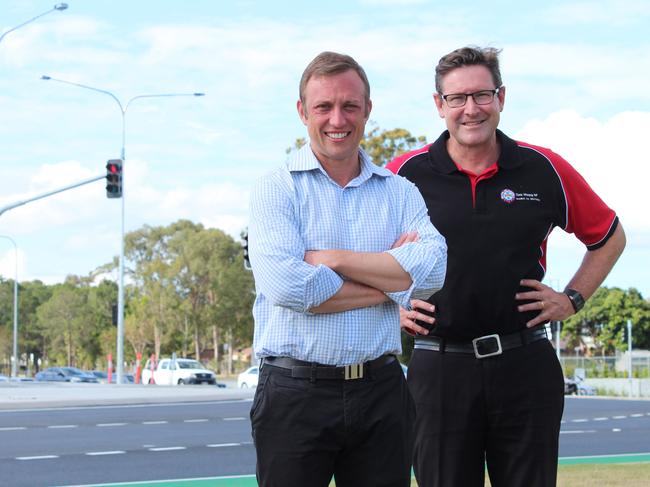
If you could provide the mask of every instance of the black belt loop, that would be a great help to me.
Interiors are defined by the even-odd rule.
[[[316,382],[316,367],[317,367],[316,363],[312,363],[311,366],[309,382],[313,384]]]
[[[522,346],[524,346],[528,345],[529,341],[528,338],[528,334],[526,333],[527,329],[524,329],[519,332],[521,340]]]

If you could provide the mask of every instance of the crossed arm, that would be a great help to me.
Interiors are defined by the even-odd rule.
[[[356,252],[344,250],[323,250],[319,251],[308,251],[305,255],[305,262],[313,266],[324,265],[335,271],[346,279],[339,291],[326,301],[309,310],[315,313],[334,313],[362,307],[377,305],[389,300],[385,292],[394,292],[407,290],[412,285],[412,278],[400,265],[393,256],[385,252],[372,253],[368,252]],[[404,244],[417,241],[417,232],[404,233],[391,247],[396,248]]]

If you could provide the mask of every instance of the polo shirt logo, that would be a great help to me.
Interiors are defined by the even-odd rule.
[[[509,189],[505,189],[501,192],[500,196],[502,200],[503,201],[507,204],[512,204],[515,200],[515,192]]]

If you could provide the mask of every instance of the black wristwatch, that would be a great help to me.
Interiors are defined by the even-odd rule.
[[[575,312],[578,312],[584,307],[585,301],[581,293],[575,290],[570,288],[566,288],[563,292],[568,296]]]

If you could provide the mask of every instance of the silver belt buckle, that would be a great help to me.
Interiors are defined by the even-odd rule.
[[[476,359],[479,359],[502,354],[502,348],[499,335],[497,334],[490,334],[492,335],[487,335],[473,339],[472,343]],[[488,343],[494,341],[496,344],[496,350],[485,353],[480,352],[478,348],[486,345],[478,342],[486,342]]]
[[[352,380],[359,379],[363,378],[364,371],[364,367],[363,363],[358,363],[354,364],[348,365],[344,367],[344,380]]]

